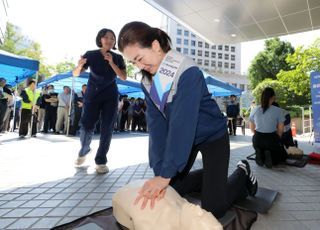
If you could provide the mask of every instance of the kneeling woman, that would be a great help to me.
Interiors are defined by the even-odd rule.
[[[149,161],[155,175],[152,179],[148,180],[141,189],[135,203],[143,200],[142,209],[150,202],[151,207],[155,206],[155,201],[162,198],[169,183],[181,196],[193,192],[201,192],[202,207],[211,212],[217,217],[222,217],[234,202],[245,198],[249,194],[254,195],[257,188],[257,182],[250,172],[250,167],[247,161],[240,161],[237,168],[228,179],[228,169],[230,153],[229,138],[227,130],[227,123],[215,101],[211,97],[206,85],[202,71],[196,66],[193,60],[175,51],[171,50],[169,37],[165,32],[157,28],[153,28],[143,22],[131,22],[124,26],[119,35],[118,47],[125,57],[141,69],[143,74],[142,87],[146,96],[147,108],[147,123],[149,130]],[[191,172],[190,171],[199,150],[202,154],[203,169]]]
[[[284,122],[285,118],[282,111],[279,107],[272,105],[275,100],[275,93],[273,89],[267,86],[262,93],[261,98],[261,105],[256,107],[250,114],[250,129],[254,134],[253,139],[253,146],[255,150],[256,154],[256,163],[260,166],[264,165],[269,168],[285,160],[287,156],[286,152],[284,148],[281,144],[280,136],[282,136],[284,128]]]

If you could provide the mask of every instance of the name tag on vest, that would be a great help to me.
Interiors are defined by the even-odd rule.
[[[164,114],[164,110],[170,90],[174,81],[175,77],[177,77],[177,73],[181,65],[184,60],[184,55],[183,57],[180,53],[173,51],[169,51],[164,58],[159,67],[158,71],[153,77],[153,79],[150,90],[150,96],[152,100],[158,109]]]

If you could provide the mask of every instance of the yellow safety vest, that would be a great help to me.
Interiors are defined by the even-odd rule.
[[[30,88],[26,88],[25,91],[28,97],[28,98],[30,101],[31,102],[27,103],[22,100],[22,103],[21,108],[23,109],[27,109],[31,110],[32,109],[33,101],[36,104],[37,101],[40,96],[40,92],[37,90],[35,90],[35,94]]]

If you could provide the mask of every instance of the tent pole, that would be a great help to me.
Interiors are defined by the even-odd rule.
[[[16,85],[15,89],[16,88],[13,97],[14,95],[14,99],[13,114],[13,121],[12,126],[10,125],[11,127],[10,128],[11,132],[14,132],[14,128],[16,115],[15,112],[16,114],[16,100],[17,102],[16,98],[18,94],[17,92],[18,88],[18,81],[16,76]]]
[[[75,78],[76,77],[72,76],[72,83],[70,95],[69,109],[68,113],[67,128],[67,132],[66,134],[68,137],[70,129],[71,113],[73,99],[74,91],[74,84]]]

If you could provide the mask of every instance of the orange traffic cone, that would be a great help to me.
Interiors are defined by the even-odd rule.
[[[293,138],[294,137],[296,137],[296,126],[294,122],[292,122],[291,130]]]

